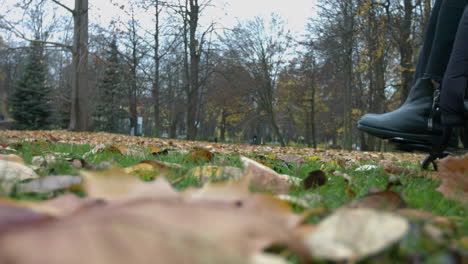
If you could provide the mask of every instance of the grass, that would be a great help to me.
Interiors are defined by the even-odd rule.
[[[377,263],[414,262],[419,259],[426,263],[444,263],[455,257],[452,250],[454,241],[468,235],[468,213],[465,206],[458,202],[446,200],[436,189],[441,183],[424,177],[409,177],[404,175],[400,177],[401,186],[397,186],[392,189],[400,194],[410,208],[420,209],[441,216],[457,216],[466,219],[457,222],[457,226],[441,227],[446,244],[435,241],[429,237],[424,230],[426,222],[416,222],[412,223],[411,231],[401,242],[380,254],[362,261],[362,263]],[[311,193],[318,194],[322,198],[314,203],[314,207],[320,207],[329,211],[339,208],[353,200],[358,200],[367,194],[371,188],[385,189],[390,180],[387,173],[382,169],[360,172],[354,169],[359,166],[372,163],[353,164],[350,169],[345,169],[335,164],[325,164],[319,161],[307,161],[300,166],[295,163],[287,163],[283,161],[262,156],[250,155],[251,158],[260,159],[279,173],[305,178],[309,172],[323,168],[328,178],[328,183],[313,190],[304,190],[301,186],[290,191],[293,196],[304,197]],[[60,157],[59,161],[40,172],[41,175],[78,175],[78,170],[71,166],[64,158],[83,158],[86,154],[86,161],[95,165],[105,162],[114,162],[123,167],[130,166],[144,160],[157,160],[172,163],[181,164],[185,167],[168,176],[170,182],[179,179],[174,185],[176,189],[181,190],[193,186],[202,185],[197,177],[183,177],[189,169],[205,164],[201,162],[186,161],[185,154],[173,152],[155,157],[150,154],[142,156],[125,156],[110,152],[104,152],[93,154],[87,154],[94,146],[41,142],[37,142],[23,142],[17,145],[17,155],[21,156],[27,163],[31,163],[34,156],[44,156],[51,154]],[[243,167],[239,155],[228,154],[230,155],[215,156],[213,163],[216,165],[225,166]],[[350,198],[346,190],[347,183],[343,177],[332,175],[331,170],[336,170],[349,175],[352,180],[351,187],[356,195],[355,199]],[[13,198],[31,200],[44,200],[67,192],[61,191],[51,194],[43,195],[14,195]],[[325,215],[316,215],[308,218],[309,222],[318,223]],[[289,254],[289,260],[295,263],[299,263],[297,257]],[[141,149],[141,153],[148,153],[150,149]],[[144,180],[151,180],[153,176],[143,177]],[[304,209],[295,207],[295,211],[300,212]],[[85,196],[83,192],[75,192],[80,196]],[[406,164],[404,166],[415,166]]]

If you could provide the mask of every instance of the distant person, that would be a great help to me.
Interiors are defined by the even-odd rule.
[[[251,141],[251,144],[254,145],[258,145],[258,139],[256,135],[254,135]]]
[[[365,114],[358,122],[359,129],[373,135],[384,139],[399,138],[409,141],[422,143],[433,146],[440,143],[443,137],[443,126],[449,126],[453,127],[464,126],[467,121],[466,114],[468,103],[464,103],[468,82],[468,15],[467,0],[436,0],[429,21],[422,50],[421,50],[416,70],[414,83],[406,100],[402,106],[393,112],[381,114]]]

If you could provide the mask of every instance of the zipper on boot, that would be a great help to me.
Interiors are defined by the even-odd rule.
[[[440,116],[440,87],[441,87],[440,83],[434,80],[431,80],[432,84],[433,85],[435,89],[433,95],[433,99],[432,106],[428,120],[428,125],[427,123],[428,129],[429,131],[433,131],[434,127],[434,119],[439,116]]]

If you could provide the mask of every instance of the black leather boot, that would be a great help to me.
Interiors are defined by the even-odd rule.
[[[416,142],[425,145],[433,145],[439,143],[443,135],[443,130],[441,126],[440,118],[433,109],[434,107],[435,97],[438,97],[437,90],[431,79],[425,78],[419,78],[412,88],[408,97],[402,106],[396,110],[392,112],[381,114],[365,114],[358,122],[358,129],[378,137],[385,139],[400,139],[411,142]]]

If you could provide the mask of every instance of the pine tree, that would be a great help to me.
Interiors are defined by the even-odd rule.
[[[15,120],[14,128],[19,129],[42,129],[47,128],[49,121],[49,117],[51,114],[51,106],[49,98],[49,94],[51,90],[47,85],[46,79],[47,73],[47,67],[45,63],[45,58],[43,54],[43,45],[38,41],[34,41],[31,45],[30,52],[27,57],[26,62],[18,80],[13,85],[13,91],[9,97],[8,100],[11,115]]]
[[[106,66],[103,76],[98,82],[98,98],[96,107],[94,113],[94,126],[97,131],[119,132],[119,121],[126,117],[126,112],[122,108],[122,102],[124,98],[124,89],[122,79],[122,71],[119,59],[119,54],[116,39],[114,38],[109,47],[108,56],[105,62]]]

